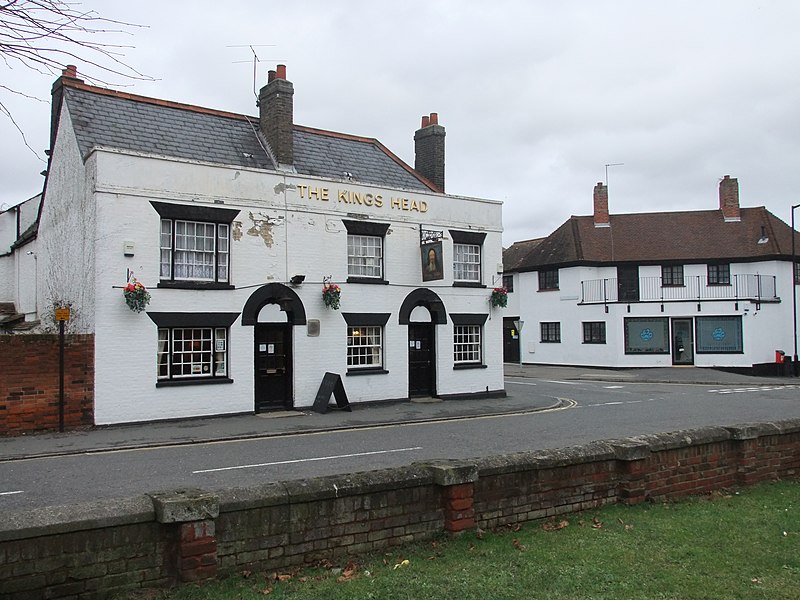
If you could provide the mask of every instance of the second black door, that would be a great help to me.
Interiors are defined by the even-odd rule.
[[[409,397],[430,396],[435,395],[435,361],[434,338],[434,323],[410,323],[408,327],[409,349],[408,359],[409,363]]]

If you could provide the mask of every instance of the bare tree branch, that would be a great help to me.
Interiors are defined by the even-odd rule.
[[[129,29],[142,26],[102,17],[95,10],[82,10],[79,3],[66,0],[0,0],[0,57],[7,70],[11,70],[17,65],[41,74],[52,76],[59,73],[69,64],[81,64],[81,78],[95,84],[109,85],[108,79],[116,77],[137,80],[153,80],[124,61],[124,51],[132,46],[104,42],[100,39],[122,34],[132,35]],[[21,129],[13,117],[7,103],[3,103],[0,96],[0,112],[10,119],[30,149]],[[34,99],[36,97],[21,90],[0,84],[0,90]]]

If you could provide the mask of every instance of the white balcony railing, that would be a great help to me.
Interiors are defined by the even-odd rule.
[[[730,284],[708,284],[707,276],[684,276],[684,285],[662,285],[662,277],[644,277],[633,280],[620,280],[613,278],[586,280],[581,282],[581,304],[611,303],[620,302],[651,302],[725,300],[764,302],[776,302],[781,301],[776,292],[776,276],[743,274],[731,276]]]

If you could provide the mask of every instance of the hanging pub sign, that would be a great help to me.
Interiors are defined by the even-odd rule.
[[[424,230],[420,225],[420,238],[422,277],[423,282],[439,280],[443,279],[442,231],[438,231]]]

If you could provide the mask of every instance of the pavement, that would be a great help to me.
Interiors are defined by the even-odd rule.
[[[420,422],[440,421],[508,414],[537,412],[558,408],[560,401],[551,397],[526,394],[512,394],[504,398],[449,400],[429,398],[392,402],[380,402],[352,405],[352,411],[333,409],[323,414],[304,409],[256,414],[246,414],[107,426],[62,433],[46,433],[0,438],[0,461],[178,445],[289,435]],[[800,379],[791,377],[756,377],[706,368],[688,367],[626,369],[605,369],[581,367],[505,364],[505,376],[512,379],[523,378],[558,381],[599,381],[641,383],[659,383],[746,387],[800,384]]]

